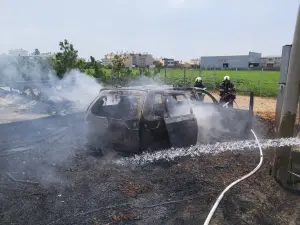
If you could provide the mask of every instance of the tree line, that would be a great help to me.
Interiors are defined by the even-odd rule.
[[[78,56],[78,51],[74,47],[69,41],[65,39],[59,43],[60,48],[60,52],[57,52],[51,59],[52,66],[56,73],[59,78],[63,78],[64,74],[73,69],[77,69],[87,74],[96,78],[100,78],[104,82],[111,78],[111,76],[116,79],[128,78],[136,76],[137,74],[136,72],[129,68],[125,68],[126,55],[114,55],[112,60],[111,65],[103,65],[100,60],[96,60],[95,57],[91,56],[88,61]],[[151,71],[144,67],[138,67],[138,74],[142,74],[149,76],[158,72],[156,67],[156,71]]]
[[[37,57],[42,55],[39,50],[40,49],[36,49],[28,56],[18,56],[18,57],[7,55],[0,56],[0,82],[12,83],[10,82],[21,80],[29,81],[30,80],[43,80],[47,81],[49,78],[49,74],[56,74],[57,77],[61,79],[71,70],[76,69],[86,74],[99,79],[105,83],[112,81],[112,80],[125,82],[133,79],[137,76],[142,74],[146,76],[152,76],[160,72],[159,67],[154,70],[150,70],[149,68],[141,67],[136,69],[126,68],[125,65],[126,56],[115,54],[110,65],[103,65],[101,61],[96,59],[94,56],[90,56],[88,60],[79,57],[78,50],[75,49],[74,45],[66,39],[58,43],[60,50],[53,55],[49,53],[43,54],[47,57]]]

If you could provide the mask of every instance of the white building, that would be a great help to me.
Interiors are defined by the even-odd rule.
[[[147,53],[131,53],[130,56],[132,59],[132,64],[133,66],[142,67],[142,66],[145,67],[149,67],[153,65],[154,61],[152,55],[151,55]]]
[[[225,68],[234,69],[247,69],[253,67],[258,67],[260,62],[261,54],[262,53],[249,52],[248,55],[239,55],[219,56],[207,56],[201,57],[200,62],[201,60],[201,68],[206,69],[214,69],[212,68],[219,69]]]
[[[106,54],[104,58],[101,60],[103,65],[111,65],[115,55],[121,55],[125,57],[124,64],[124,66],[127,68],[138,67],[145,66],[143,67],[148,67],[152,65],[154,61],[152,55],[145,53],[122,53],[118,54],[110,53],[111,54]]]
[[[8,55],[17,56],[28,56],[28,51],[21,49],[12,49],[14,50],[9,50]]]
[[[263,56],[265,57],[261,57],[260,62],[260,67],[263,68],[269,69],[271,68],[278,69],[280,68],[281,56]]]
[[[164,67],[174,67],[175,63],[175,60],[171,58],[161,58],[160,61]]]

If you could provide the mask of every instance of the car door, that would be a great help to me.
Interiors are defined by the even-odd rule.
[[[149,94],[146,100],[141,121],[140,128],[140,132],[141,136],[140,140],[140,145],[142,150],[154,150],[168,148],[170,147],[170,144],[168,134],[165,123],[164,118],[166,115],[166,110],[165,105],[163,101],[163,95],[160,93],[156,93],[154,92]]]
[[[174,147],[183,147],[193,145],[197,143],[198,130],[197,121],[190,104],[185,94],[181,93],[169,93],[164,95],[164,99],[167,111],[167,115],[165,118],[165,122],[171,144]]]

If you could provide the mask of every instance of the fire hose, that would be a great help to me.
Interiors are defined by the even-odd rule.
[[[238,183],[254,174],[261,166],[263,161],[263,154],[262,150],[261,145],[254,131],[251,128],[251,131],[255,138],[257,144],[260,151],[260,161],[256,168],[249,173],[245,175],[239,179],[233,182],[228,186],[224,190],[220,195],[217,200],[213,206],[206,219],[204,223],[204,225],[208,225],[214,213],[223,197],[226,192],[232,187]]]

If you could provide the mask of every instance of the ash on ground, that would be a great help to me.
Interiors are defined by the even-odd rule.
[[[233,181],[254,169],[259,161],[259,154],[257,150],[236,152],[225,152],[215,155],[207,154],[194,158],[184,158],[168,162],[155,163],[133,169],[129,166],[119,166],[111,164],[112,158],[99,158],[87,154],[83,149],[83,119],[79,114],[67,117],[47,117],[1,125],[0,134],[1,143],[0,150],[0,224],[104,224],[176,224],[202,224],[215,201],[224,188]],[[279,187],[268,173],[269,169],[269,163],[273,160],[271,151],[265,151],[264,164],[258,172],[233,188],[225,195],[210,224],[299,224],[300,207],[294,203],[297,197],[286,192]],[[259,119],[255,124],[256,131],[264,138],[272,138],[272,122]]]

